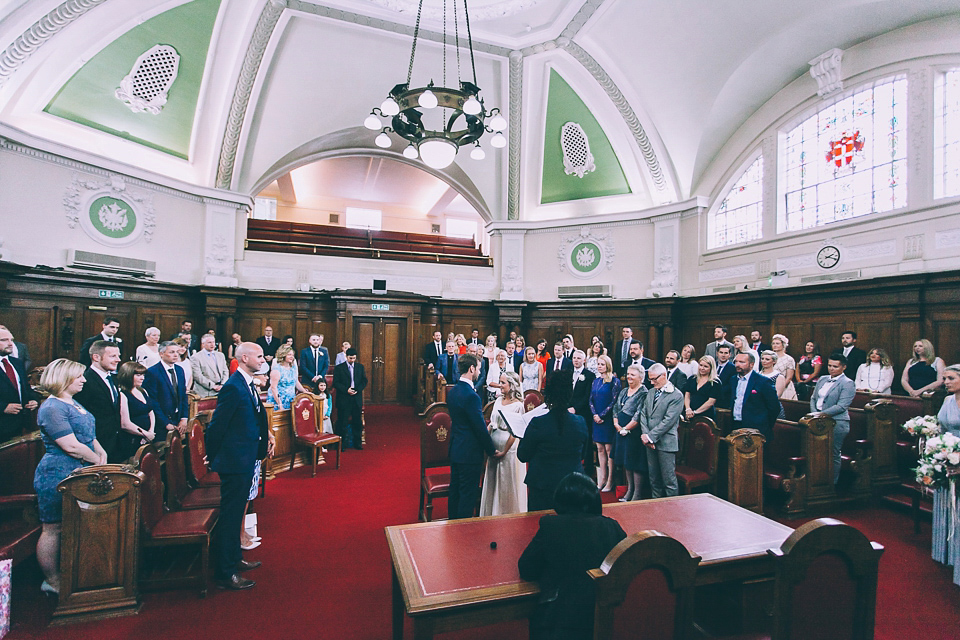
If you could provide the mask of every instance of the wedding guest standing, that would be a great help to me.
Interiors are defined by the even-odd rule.
[[[613,479],[614,461],[611,454],[614,441],[613,407],[621,387],[620,380],[613,375],[612,362],[608,356],[601,356],[598,360],[598,374],[593,383],[590,399],[590,404],[593,420],[592,436],[597,448],[599,467],[597,478],[597,483],[601,491],[608,492],[613,490]]]
[[[954,566],[953,577],[954,583],[960,585],[960,535],[956,530],[956,525],[950,526],[955,507],[951,503],[951,489],[948,485],[936,489],[934,495],[932,537],[932,556],[935,561]],[[943,403],[937,417],[939,423],[944,433],[948,432],[960,438],[960,364],[953,364],[944,370],[944,382],[948,394]]]
[[[116,375],[116,383],[121,393],[120,402],[121,432],[118,436],[119,459],[127,459],[133,457],[141,444],[151,442],[156,438],[156,419],[143,384],[147,368],[138,362],[126,362],[120,366]]]
[[[916,341],[913,346],[913,356],[907,363],[902,374],[901,381],[903,388],[910,396],[918,397],[927,391],[936,389],[942,385],[943,381],[944,362],[935,355],[934,348],[930,340],[922,339]]]
[[[107,463],[107,454],[96,438],[96,424],[93,415],[74,399],[74,395],[83,388],[85,368],[82,364],[61,358],[47,365],[41,377],[40,386],[50,393],[50,398],[40,406],[37,419],[45,449],[45,453],[35,471],[34,486],[37,496],[42,531],[37,544],[37,559],[46,579],[40,589],[46,592],[58,593],[60,588],[59,560],[62,513],[62,498],[56,486],[74,470],[83,466]]]
[[[698,364],[695,347],[691,344],[685,344],[680,351],[680,361],[678,366],[688,379],[695,376],[697,374]]]
[[[275,353],[275,361],[270,373],[270,388],[268,400],[272,402],[277,409],[282,410],[289,409],[296,393],[308,393],[299,382],[295,365],[295,351],[290,345],[282,344]]]
[[[867,354],[867,362],[860,365],[856,373],[855,384],[857,391],[879,394],[891,394],[894,372],[891,361],[887,353],[882,349],[874,348]]]
[[[812,341],[807,341],[804,348],[804,352],[797,364],[796,373],[796,388],[798,395],[802,393],[801,399],[809,398],[810,394],[818,379],[822,370],[822,362],[818,345]]]
[[[699,361],[696,376],[688,379],[683,390],[684,394],[685,416],[687,420],[692,420],[698,415],[702,415],[716,421],[715,405],[722,400],[723,392],[723,385],[718,378],[716,372],[716,366],[711,356],[702,356]]]
[[[523,414],[523,406],[519,375],[512,372],[503,372],[500,378],[501,394],[494,403],[488,430],[498,453],[502,454],[487,458],[485,474],[481,496],[480,516],[500,515],[525,512],[527,508],[527,492],[524,483],[525,466],[517,459],[518,440],[510,432],[500,413],[509,414]]]
[[[783,392],[786,388],[786,380],[782,374],[776,368],[776,364],[778,360],[776,353],[771,350],[767,350],[760,354],[760,368],[759,373],[773,381],[775,386],[778,398],[782,397]]]
[[[542,387],[542,383],[545,373],[542,365],[536,359],[536,354],[533,347],[526,347],[524,351],[524,359],[520,366],[521,381],[522,391],[533,390],[539,391]]]
[[[793,400],[797,400],[798,398],[794,384],[796,365],[794,358],[788,354],[786,350],[789,344],[789,340],[782,334],[774,334],[771,343],[771,349],[775,353],[776,357],[775,369],[781,374],[786,382],[786,386],[780,396],[782,399]]]
[[[639,428],[640,416],[648,390],[643,386],[645,370],[640,365],[628,365],[626,372],[627,387],[620,391],[614,409],[614,426],[618,433],[615,456],[616,462],[625,468],[627,483],[627,491],[620,501],[640,500],[644,477],[648,472],[646,450],[641,440]]]
[[[654,363],[649,370],[649,377],[653,387],[647,392],[640,418],[641,439],[646,448],[652,498],[678,495],[678,484],[675,472],[676,458],[678,450],[678,427],[684,400],[683,395],[667,378],[666,369],[661,363]]]
[[[145,343],[137,347],[135,356],[135,360],[147,368],[152,366],[160,361],[158,346],[160,340],[161,334],[160,330],[156,327],[151,327],[145,330]]]

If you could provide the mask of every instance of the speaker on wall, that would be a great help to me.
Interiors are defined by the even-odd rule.
[[[372,294],[386,294],[387,290],[386,279],[374,279],[373,282]]]

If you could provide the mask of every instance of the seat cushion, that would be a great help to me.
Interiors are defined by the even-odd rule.
[[[168,539],[193,536],[204,536],[210,533],[217,519],[217,512],[213,509],[199,509],[164,513],[154,528],[151,537],[155,539]]]
[[[218,508],[220,504],[220,491],[218,487],[198,487],[198,488],[188,492],[181,501],[181,508],[186,509],[213,508]]]
[[[438,474],[425,475],[422,479],[422,485],[427,494],[445,493],[449,491],[450,485],[450,473],[436,473]]]
[[[339,436],[331,434],[320,433],[316,433],[303,436],[299,435],[296,437],[297,442],[310,446],[325,446],[328,444],[333,444],[342,440]]]
[[[780,489],[783,483],[784,475],[774,471],[764,471],[764,484],[767,489]]]
[[[199,487],[219,487],[221,483],[219,475],[215,472],[209,471],[200,478],[197,483]]]
[[[705,472],[701,470],[689,467],[680,466],[676,468],[676,475],[678,479],[684,482],[686,486],[699,486],[705,484],[709,484],[711,480],[710,476]]]

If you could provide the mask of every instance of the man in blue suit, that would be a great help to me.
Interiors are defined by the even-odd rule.
[[[309,336],[309,346],[301,350],[298,369],[301,383],[312,390],[316,390],[318,381],[326,377],[330,362],[328,350],[322,346],[323,335],[315,333]]]
[[[459,377],[458,364],[459,357],[456,350],[456,345],[454,341],[447,341],[446,346],[445,353],[438,357],[435,368],[437,374],[442,375],[448,384],[453,383],[454,380]]]
[[[189,412],[184,370],[175,365],[179,360],[179,346],[171,341],[165,341],[158,346],[161,361],[147,369],[143,385],[149,397],[149,402],[155,416],[157,432],[161,437],[166,437],[161,429],[178,430],[182,437],[186,432]]]
[[[447,402],[452,424],[450,442],[451,478],[448,505],[449,519],[468,518],[473,516],[478,502],[480,482],[484,471],[484,453],[492,457],[502,457],[503,453],[497,451],[487,429],[482,412],[482,402],[474,387],[479,367],[477,358],[466,353],[458,361],[459,380],[447,395]]]
[[[243,523],[244,510],[251,487],[256,462],[273,454],[275,440],[268,428],[265,409],[260,401],[259,392],[253,381],[253,375],[260,370],[265,361],[262,348],[255,343],[245,342],[238,346],[235,353],[239,368],[223,386],[218,395],[216,409],[205,431],[205,445],[211,469],[219,474],[221,481],[220,513],[217,525],[217,548],[215,558],[215,573],[219,587],[229,589],[246,589],[254,586],[255,582],[241,576],[241,572],[257,568],[262,563],[243,560],[240,539]]]
[[[737,375],[731,378],[727,384],[728,388],[729,407],[733,415],[733,429],[750,428],[760,431],[769,442],[773,436],[773,427],[782,409],[773,380],[765,377],[754,371],[755,358],[750,351],[736,355],[734,362]]]

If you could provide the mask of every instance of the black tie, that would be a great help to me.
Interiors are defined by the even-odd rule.
[[[170,377],[171,382],[173,391],[173,398],[175,403],[178,403],[179,398],[178,395],[178,387],[177,378],[176,374],[175,369],[172,368],[167,370]]]
[[[111,394],[114,404],[118,403],[119,395],[115,383],[111,374],[107,374],[107,379],[110,388]]]
[[[249,385],[253,397],[253,401],[256,409],[259,411],[260,403],[259,392],[254,382],[253,383],[252,379]]]
[[[319,376],[319,366],[318,349],[314,347],[315,369],[315,376]]]
[[[436,347],[438,356],[442,355],[442,350],[440,344],[441,343],[436,343]]]

